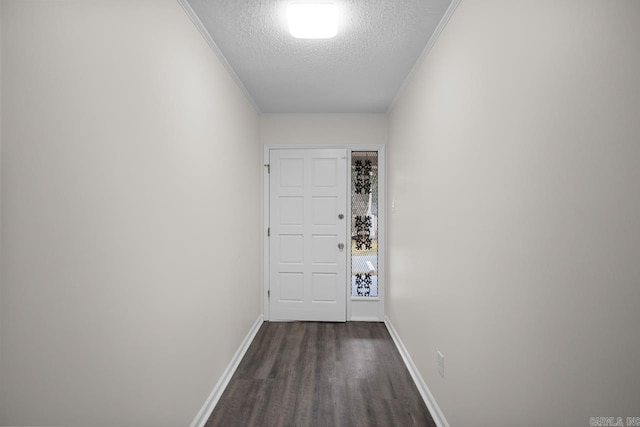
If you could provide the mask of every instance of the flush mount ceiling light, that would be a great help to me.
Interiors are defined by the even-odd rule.
[[[289,5],[287,10],[287,14],[290,33],[294,38],[311,39],[327,39],[336,36],[338,28],[338,11],[334,4],[328,3],[296,3]]]

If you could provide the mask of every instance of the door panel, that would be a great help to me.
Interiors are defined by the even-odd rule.
[[[346,149],[293,149],[289,150],[270,150],[270,230],[270,316],[272,320],[346,321],[346,242],[346,167]]]

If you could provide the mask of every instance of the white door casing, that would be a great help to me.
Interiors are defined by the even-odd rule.
[[[270,149],[269,200],[270,234],[269,241],[269,308],[271,320],[346,321],[347,267],[347,180],[347,153],[345,149]]]

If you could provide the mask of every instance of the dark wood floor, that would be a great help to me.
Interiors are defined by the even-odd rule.
[[[266,322],[262,326],[205,426],[361,426],[365,427],[382,426],[435,426],[384,324],[359,322],[337,323],[299,322],[275,323]]]

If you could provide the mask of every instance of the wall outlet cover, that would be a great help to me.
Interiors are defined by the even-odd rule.
[[[444,377],[444,358],[443,354],[439,351],[437,351],[437,366],[438,372],[443,379]]]

